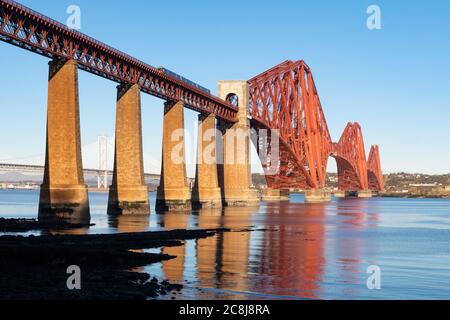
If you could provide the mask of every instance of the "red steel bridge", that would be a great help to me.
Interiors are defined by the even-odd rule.
[[[359,123],[348,123],[338,143],[333,143],[327,125],[324,113],[311,70],[304,61],[286,61],[249,80],[251,100],[249,106],[251,116],[252,127],[257,129],[278,130],[280,141],[280,156],[279,175],[267,175],[267,180],[269,187],[276,189],[296,188],[303,189],[319,189],[325,187],[327,162],[330,156],[336,158],[340,191],[358,191],[363,190],[382,191],[384,186],[378,146],[372,146],[368,162],[366,158],[362,131]],[[263,167],[271,167],[272,163],[263,163]]]
[[[250,100],[248,105],[252,128],[259,129],[277,130],[280,140],[279,174],[267,176],[268,187],[276,189],[319,189],[325,187],[327,162],[330,156],[336,159],[339,179],[339,189],[345,191],[371,190],[378,191],[383,190],[383,180],[378,146],[372,146],[368,160],[366,158],[362,130],[358,123],[349,123],[338,142],[334,143],[330,135],[311,70],[304,61],[286,61],[263,73],[249,80]],[[80,69],[121,84],[138,85],[142,92],[170,101],[181,101],[185,107],[207,115],[214,114],[217,119],[229,123],[238,122],[238,108],[230,102],[221,99],[187,82],[132,57],[101,42],[69,28],[62,24],[11,0],[0,0],[0,40],[21,48],[54,60],[74,60]],[[269,164],[263,163],[264,169]]]

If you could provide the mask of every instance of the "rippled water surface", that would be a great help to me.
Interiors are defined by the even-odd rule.
[[[211,238],[187,241],[184,246],[152,250],[177,256],[177,258],[163,263],[151,265],[140,269],[160,278],[185,284],[185,290],[176,298],[193,299],[298,299],[309,298],[332,299],[450,299],[450,200],[430,199],[392,199],[382,198],[334,200],[330,204],[304,205],[302,195],[293,195],[290,202],[274,203],[262,203],[259,208],[227,208],[222,211],[204,210],[187,214],[175,213],[158,215],[153,212],[149,218],[125,217],[109,220],[106,214],[107,193],[90,193],[92,221],[96,225],[88,229],[71,230],[65,233],[105,233],[188,228],[232,228],[235,232],[219,234]],[[0,217],[36,218],[39,194],[34,191],[0,191]],[[368,277],[367,268],[376,264],[381,270],[381,290],[368,290],[366,283]],[[155,195],[151,193],[151,202],[155,204]]]

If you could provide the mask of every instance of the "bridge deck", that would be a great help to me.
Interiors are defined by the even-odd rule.
[[[165,100],[182,101],[186,107],[199,112],[209,114],[213,113],[218,118],[227,122],[237,122],[237,108],[213,95],[200,89],[189,83],[179,79],[107,45],[97,40],[87,36],[12,0],[0,0],[0,40],[52,59],[72,59],[78,62],[78,68],[119,83],[139,84],[142,91]]]
[[[43,175],[44,170],[44,166],[34,165],[9,164],[0,164],[0,172],[17,172],[38,173],[42,173]],[[91,169],[84,169],[84,174],[93,175],[100,175],[106,172],[109,176],[113,174],[113,172],[109,170]],[[159,180],[160,176],[159,174],[146,173],[144,177],[151,179]]]

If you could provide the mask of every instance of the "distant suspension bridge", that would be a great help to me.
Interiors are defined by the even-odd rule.
[[[0,164],[0,172],[15,172],[36,174],[43,175],[44,173],[45,166],[37,165],[10,164]],[[112,177],[113,171],[109,170],[93,169],[83,169],[84,175],[88,175],[97,176],[98,188],[104,188],[104,189],[108,188],[107,181],[108,183],[108,177]],[[155,182],[159,182],[160,178],[160,174],[145,174],[145,179],[151,180]]]

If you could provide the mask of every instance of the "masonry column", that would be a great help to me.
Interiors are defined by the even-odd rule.
[[[191,210],[191,193],[187,183],[185,157],[184,132],[184,106],[182,102],[166,102],[164,109],[163,132],[162,157],[161,170],[161,180],[157,192],[157,200],[156,207],[157,211],[170,211]]]
[[[347,196],[347,192],[345,191],[337,190],[339,191],[335,191],[334,194],[335,198],[346,198]]]
[[[116,113],[115,155],[113,179],[109,194],[108,210],[108,214],[113,215],[146,215],[150,213],[148,188],[145,182],[143,162],[142,134],[140,89],[138,85],[130,86],[126,84],[118,86]]]
[[[266,188],[262,190],[262,200],[268,202],[285,201],[289,201],[290,199],[290,194],[289,190],[274,189],[270,188]]]
[[[87,223],[90,219],[90,214],[87,187],[84,183],[81,152],[78,85],[78,70],[76,62],[71,60],[65,62],[56,60],[49,63],[48,102],[47,125],[46,156],[44,177],[40,192],[39,219],[61,219],[73,223]]]
[[[255,206],[259,204],[259,197],[257,191],[251,187],[252,183],[250,161],[250,122],[248,117],[249,91],[248,83],[245,81],[219,81],[218,85],[220,98],[231,102],[239,107],[238,118],[238,122],[232,125],[221,123],[221,128],[223,132],[223,162],[221,176],[221,186],[223,190],[223,201],[226,206]]]
[[[357,197],[360,198],[371,198],[372,196],[372,191],[370,190],[361,190],[357,192]]]
[[[308,203],[317,203],[330,202],[331,200],[331,192],[326,189],[311,189],[309,190],[305,190],[305,202]]]
[[[215,118],[214,114],[206,115],[199,114],[198,133],[197,161],[196,174],[196,178],[192,194],[193,204],[195,207],[206,208],[218,208],[222,206],[221,191],[218,184],[218,180],[216,154],[216,133]]]

